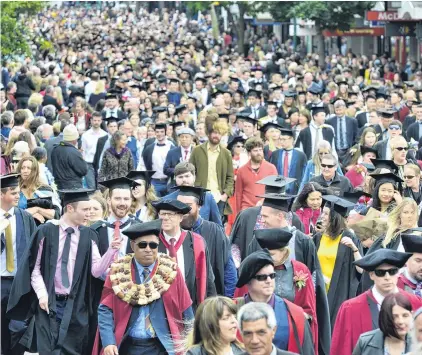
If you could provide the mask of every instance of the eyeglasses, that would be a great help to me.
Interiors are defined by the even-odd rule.
[[[148,245],[150,248],[151,249],[157,249],[159,245],[159,243],[153,242],[148,242],[142,241],[138,243],[137,244],[138,248],[142,249],[146,249]]]
[[[396,125],[390,125],[389,128],[391,130],[400,130],[401,129],[400,126]]]
[[[393,268],[391,269],[384,270],[378,269],[380,270],[374,270],[375,275],[378,277],[384,277],[387,273],[391,276],[392,276],[396,275],[399,271],[399,269],[397,268]]]
[[[404,179],[409,180],[415,178],[415,176],[404,176]]]
[[[168,218],[169,219],[173,218],[177,213],[164,212],[160,212],[158,215],[160,219]]]
[[[407,151],[408,149],[408,147],[396,147],[395,149],[399,151],[404,151],[402,150]]]
[[[324,168],[331,168],[335,167],[335,165],[327,164],[321,164],[321,167]]]
[[[266,281],[269,276],[271,278],[269,279],[274,279],[276,275],[276,273],[272,273],[270,274],[265,274],[255,275],[254,278],[255,279],[258,281]]]

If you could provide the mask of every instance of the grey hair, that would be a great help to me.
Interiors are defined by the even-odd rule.
[[[45,90],[45,91],[48,95],[48,93],[53,93],[55,90],[53,86],[52,85],[48,85]]]
[[[342,100],[337,100],[334,104],[334,108],[346,106],[345,102]]]
[[[318,142],[317,149],[317,151],[322,148],[326,148],[332,150],[332,148],[330,144],[327,140],[320,140],[322,141]]]
[[[261,319],[266,319],[268,328],[271,329],[275,328],[277,324],[276,319],[275,313],[272,307],[265,303],[257,302],[250,302],[241,307],[239,311],[237,316],[240,327],[241,332],[243,332],[243,322],[252,322],[257,321]]]
[[[42,112],[44,116],[44,117],[49,118],[55,118],[56,112],[56,107],[53,105],[45,105],[47,106],[43,107]]]

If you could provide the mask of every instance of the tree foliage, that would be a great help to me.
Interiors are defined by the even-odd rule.
[[[30,48],[27,39],[28,32],[25,24],[18,20],[21,14],[31,15],[35,15],[43,9],[44,5],[43,1],[29,1],[25,2],[13,1],[0,1],[1,17],[1,48],[2,56],[23,55],[30,55]]]

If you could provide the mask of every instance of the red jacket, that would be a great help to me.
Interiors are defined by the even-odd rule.
[[[318,210],[312,210],[312,209],[308,207],[306,208],[301,208],[295,211],[296,214],[302,222],[304,226],[304,233],[306,234],[310,234],[310,227],[311,223],[315,226],[318,219],[322,211]]]

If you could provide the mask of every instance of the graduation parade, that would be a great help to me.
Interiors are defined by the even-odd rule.
[[[242,22],[243,39],[238,35],[238,18],[229,16],[228,25],[221,19],[224,4],[210,3],[209,8],[194,12],[188,2],[98,2],[71,1],[46,3],[36,13],[22,12],[15,21],[25,25],[29,52],[3,55],[0,92],[1,131],[0,202],[1,270],[1,355],[183,355],[297,354],[306,355],[422,355],[422,68],[419,58],[376,49],[360,52],[345,39],[337,48],[326,48],[325,57],[307,48],[304,37],[279,36],[271,26],[258,26],[254,20]]]

